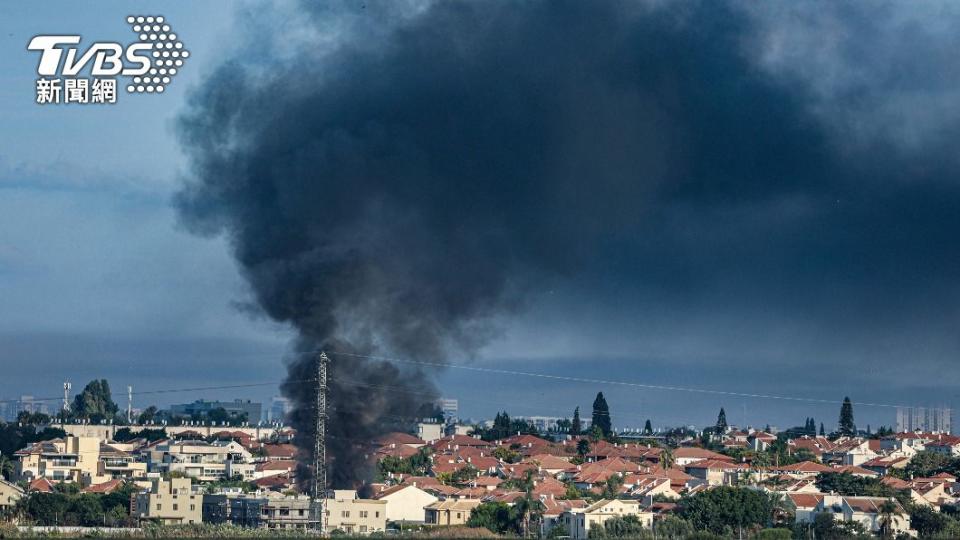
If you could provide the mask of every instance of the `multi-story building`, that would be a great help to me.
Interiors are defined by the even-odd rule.
[[[122,450],[111,445],[101,443],[99,450],[99,458],[98,475],[105,478],[112,479],[133,480],[145,477],[147,472],[147,463],[138,461],[136,456],[129,452]]]
[[[273,423],[283,423],[288,415],[292,410],[293,406],[291,401],[285,397],[276,396],[271,399],[270,407],[267,413],[267,421]]]
[[[45,478],[53,482],[73,482],[86,486],[108,480],[101,475],[100,460],[100,442],[98,438],[67,436],[66,438],[40,442],[18,451],[14,454],[18,461],[15,468],[15,476],[18,481],[30,482],[39,478]]]
[[[204,494],[202,501],[202,518],[204,523],[218,524],[229,523],[236,526],[252,528],[260,527],[262,509],[266,500],[259,496],[242,493],[224,493],[220,494]]]
[[[33,396],[27,395],[22,395],[19,399],[7,400],[0,400],[0,420],[11,422],[16,421],[20,412],[39,413],[47,414],[50,410],[45,402],[36,400]]]
[[[459,413],[458,400],[450,398],[440,398],[436,403],[441,410],[447,423],[452,423],[458,421],[459,417]]]
[[[316,505],[309,496],[275,496],[263,498],[260,507],[260,526],[272,529],[300,529],[317,528],[318,520]]]
[[[358,499],[355,490],[335,490],[333,498],[323,499],[325,521],[323,529],[329,532],[339,530],[348,535],[361,534],[367,534],[385,531],[387,520],[387,500]]]
[[[179,473],[202,482],[210,482],[234,477],[238,475],[248,479],[253,479],[256,465],[252,463],[252,454],[236,441],[217,441],[212,443],[190,440],[188,441],[171,441],[155,446],[146,453],[149,472],[172,473]]]
[[[584,508],[573,508],[562,513],[559,519],[566,527],[569,532],[570,537],[576,540],[587,539],[594,528],[603,528],[606,521],[615,517],[636,516],[643,525],[648,528],[652,527],[653,519],[653,513],[642,508],[640,501],[612,499],[614,500],[601,500]]]
[[[263,407],[261,403],[248,400],[237,399],[233,401],[214,401],[198,400],[192,403],[172,405],[170,409],[171,414],[190,417],[197,416],[206,416],[212,411],[219,409],[225,410],[230,416],[237,417],[245,417],[250,423],[255,424],[262,420],[263,411]]]
[[[173,478],[169,480],[154,479],[150,490],[136,495],[131,503],[131,515],[141,521],[152,521],[166,525],[181,524],[194,524],[202,522],[202,512],[203,496],[192,489],[191,479],[187,478]]]
[[[897,432],[901,433],[910,432],[928,432],[951,433],[952,427],[952,410],[947,407],[897,407],[896,423]]]

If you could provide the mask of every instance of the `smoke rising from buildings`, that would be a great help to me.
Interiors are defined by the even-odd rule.
[[[335,43],[303,36],[295,56],[260,50],[257,63],[239,57],[224,64],[195,92],[178,128],[192,170],[176,202],[185,225],[199,234],[226,234],[260,311],[295,328],[299,335],[283,392],[295,401],[294,424],[311,447],[314,352],[321,349],[442,361],[452,355],[471,354],[497,334],[499,318],[523,307],[531,291],[591,275],[600,291],[630,282],[645,282],[683,298],[724,282],[724,299],[739,290],[803,310],[803,302],[833,294],[777,288],[792,271],[800,284],[813,279],[856,288],[882,284],[904,235],[945,217],[941,196],[920,197],[933,213],[915,215],[898,206],[899,194],[881,187],[860,195],[862,177],[884,178],[883,163],[844,165],[831,147],[830,137],[809,114],[801,90],[778,82],[753,64],[743,49],[750,19],[723,3],[682,3],[665,10],[657,4],[559,2],[421,3],[398,17],[396,7],[347,5],[309,12],[306,24],[329,29],[331,17],[344,23]],[[402,365],[332,354],[331,481],[336,487],[361,480],[370,473],[359,449],[374,436],[411,418],[436,395],[427,373]],[[940,272],[936,251],[912,245],[915,264]],[[879,238],[856,258],[838,256],[864,237]],[[833,212],[833,202],[856,192],[859,198],[843,215]],[[909,218],[896,228],[877,218],[900,212]],[[839,228],[845,231],[839,238],[821,233]]]

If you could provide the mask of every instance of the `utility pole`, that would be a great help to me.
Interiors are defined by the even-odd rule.
[[[132,386],[128,386],[127,391],[128,389],[127,420],[128,424],[132,424],[133,411],[132,402],[133,389]]]
[[[329,359],[322,351],[317,360],[316,423],[315,428],[316,432],[314,450],[314,470],[313,497],[319,514],[318,522],[322,533],[325,529],[325,510],[323,501],[326,496],[327,482],[326,455],[326,424],[328,419],[327,406],[327,374]]]

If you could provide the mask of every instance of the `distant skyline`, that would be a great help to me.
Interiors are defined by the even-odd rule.
[[[374,45],[402,60],[437,66],[430,85],[417,78],[423,67],[398,64],[378,85],[365,84],[363,64],[347,82],[371,91],[356,103],[335,95],[344,126],[364,125],[369,103],[399,113],[392,119],[414,133],[419,118],[433,119],[432,129],[448,129],[432,112],[437,102],[449,107],[452,133],[468,132],[458,122],[504,121],[472,134],[469,147],[488,164],[509,158],[505,171],[559,171],[555,199],[518,191],[536,204],[504,209],[506,238],[532,254],[508,251],[525,290],[484,321],[476,349],[448,354],[450,363],[581,378],[826,400],[820,403],[510,376],[450,369],[436,371],[439,393],[460,400],[461,416],[488,419],[501,409],[513,415],[569,416],[576,405],[587,412],[597,391],[607,394],[616,426],[710,424],[724,406],[732,423],[792,427],[808,417],[835,427],[843,396],[852,397],[858,426],[896,425],[896,405],[927,407],[960,403],[960,243],[960,164],[956,157],[960,63],[956,58],[960,4],[844,6],[731,3],[715,10],[666,17],[655,2],[629,14],[624,33],[603,31],[622,23],[614,13],[580,14],[566,4],[543,10],[549,28],[570,28],[593,38],[573,44],[537,27],[539,3],[512,13],[490,9],[490,20],[531,26],[528,41],[502,40],[510,62],[501,62],[499,49],[463,43],[472,63],[428,52],[453,50],[385,37],[390,9],[359,13],[347,3],[331,2],[322,10],[289,1],[268,12],[256,3],[174,1],[136,5],[166,15],[192,50],[191,62],[163,96],[128,96],[110,107],[47,107],[34,104],[37,55],[25,48],[32,35],[67,30],[91,39],[125,39],[129,3],[112,0],[89,6],[64,1],[0,4],[0,74],[0,324],[0,399],[59,396],[64,379],[78,390],[90,379],[107,378],[122,404],[127,384],[141,391],[280,382],[295,332],[262,313],[225,236],[199,237],[190,233],[171,202],[193,173],[176,125],[226,60],[244,58],[280,78],[293,50],[308,50],[317,64],[344,45],[360,58]],[[137,396],[135,407],[205,399],[254,399],[267,403],[280,389],[269,386]],[[454,31],[475,18],[427,8],[412,23]],[[454,114],[462,87],[501,106],[503,117],[477,106]],[[517,125],[532,131],[514,141],[506,154],[484,143],[503,140]],[[409,144],[442,149],[444,141],[414,134]],[[439,209],[459,200],[453,189],[436,194]],[[436,275],[448,277],[467,270],[455,260]],[[420,32],[427,44],[446,43],[447,34]],[[434,193],[413,192],[412,210]],[[557,163],[532,160],[543,147]],[[437,169],[460,171],[460,164],[439,163]],[[703,26],[703,33],[690,32],[684,22]],[[498,196],[479,190],[475,200]]]

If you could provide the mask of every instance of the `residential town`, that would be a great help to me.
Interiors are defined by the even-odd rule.
[[[52,417],[23,410],[16,421],[0,425],[0,512],[7,531],[88,530],[136,530],[186,527],[198,532],[209,526],[306,534],[382,535],[394,534],[458,536],[482,530],[491,535],[576,539],[621,537],[716,538],[946,538],[960,536],[960,438],[945,432],[861,430],[855,426],[851,400],[842,401],[838,426],[829,432],[808,417],[804,425],[784,431],[730,425],[722,408],[715,424],[698,430],[684,428],[619,432],[611,426],[616,414],[599,392],[590,412],[553,422],[545,432],[532,421],[498,412],[493,420],[470,425],[443,414],[411,425],[409,430],[384,433],[363,447],[370,466],[370,482],[359,486],[333,486],[319,502],[307,494],[304,450],[298,449],[294,430],[280,423],[189,420],[176,425],[141,422],[124,423],[105,381],[93,381],[74,403],[86,419]]]

